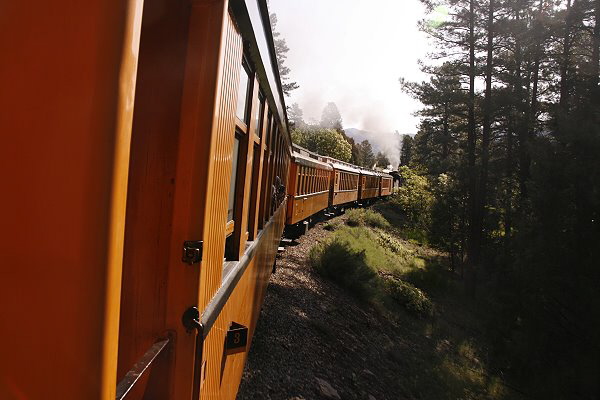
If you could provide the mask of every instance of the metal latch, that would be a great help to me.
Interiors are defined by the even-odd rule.
[[[202,260],[203,246],[203,241],[185,241],[183,245],[183,250],[182,261],[190,265],[198,263]]]

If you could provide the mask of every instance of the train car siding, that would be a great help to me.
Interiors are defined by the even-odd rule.
[[[59,0],[30,13],[31,3],[15,3],[8,11],[1,38],[20,38],[16,45],[7,39],[6,85],[0,96],[7,118],[0,121],[0,129],[9,133],[1,151],[9,167],[3,170],[11,195],[4,198],[3,209],[13,210],[1,241],[10,273],[1,292],[7,314],[4,334],[7,342],[0,367],[0,398],[120,399],[235,399],[284,226],[297,223],[333,205],[341,205],[385,194],[387,186],[372,186],[373,171],[365,179],[357,167],[346,163],[337,168],[318,154],[296,156],[288,130],[266,0],[201,0],[189,2],[91,0],[83,6]],[[22,36],[23,26],[34,26],[45,35]],[[37,237],[36,251],[43,255],[43,262],[27,255]],[[54,55],[44,58],[44,74],[40,75],[38,57],[49,51]],[[47,15],[62,15],[61,25]],[[228,342],[247,335],[247,342]]]

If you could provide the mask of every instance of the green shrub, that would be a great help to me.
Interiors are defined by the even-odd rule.
[[[334,231],[341,227],[342,224],[338,221],[337,220],[335,221],[330,221],[326,222],[323,226],[324,229],[330,231]]]
[[[386,290],[390,296],[392,298],[402,305],[411,313],[421,318],[433,316],[433,305],[431,301],[424,292],[407,282],[397,279],[387,279],[385,284]]]
[[[378,232],[378,242],[381,246],[390,250],[395,254],[404,256],[406,254],[410,252],[402,245],[400,241],[396,239],[391,235],[387,233],[383,232]]]
[[[419,175],[405,165],[399,168],[400,179],[402,183],[397,193],[391,196],[390,203],[400,208],[407,220],[407,226],[415,228],[425,229],[430,225],[431,215],[431,210],[434,200],[427,178]]]
[[[389,228],[390,226],[389,222],[380,214],[371,210],[365,210],[364,219],[366,225],[377,228]]]
[[[348,290],[359,298],[366,299],[372,292],[372,287],[375,282],[376,274],[374,270],[370,268],[366,261],[366,256],[365,251],[356,250],[352,248],[351,244],[347,241],[334,237],[334,238],[318,245],[312,248],[310,252],[309,257],[311,264],[316,271],[323,276],[332,280]]]
[[[377,228],[389,228],[390,226],[389,222],[380,214],[376,212],[369,209],[351,209],[346,212],[347,219],[346,220],[346,224],[353,227],[360,226],[369,226]]]
[[[447,289],[449,284],[446,269],[443,265],[430,260],[427,264],[420,267],[411,269],[402,276],[402,278],[420,288],[422,288],[428,291],[434,290]]]

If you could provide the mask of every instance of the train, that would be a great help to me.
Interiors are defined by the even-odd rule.
[[[321,212],[341,210],[348,206],[368,204],[376,199],[386,197],[392,194],[394,180],[393,176],[387,173],[361,167],[327,156],[312,152],[296,144],[292,144],[292,152],[287,191],[288,201],[287,209],[286,224],[290,226],[308,222],[311,217]]]
[[[0,28],[1,72],[0,106],[2,209],[0,304],[0,398],[4,400],[41,399],[120,399],[235,399],[247,356],[284,227],[302,223],[318,212],[390,195],[390,176],[306,151],[292,144],[266,0],[89,0],[85,2],[34,0],[3,5]]]

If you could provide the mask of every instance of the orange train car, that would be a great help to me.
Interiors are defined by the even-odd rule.
[[[384,173],[380,173],[380,192],[379,196],[383,197],[384,196],[388,196],[392,194],[393,178],[391,175]]]
[[[311,157],[309,152],[305,150],[301,153],[295,151],[292,156],[289,175],[288,200],[288,208],[286,224],[293,225],[329,207],[330,205],[330,186],[332,167],[328,164]]]
[[[331,206],[384,195],[376,174],[350,165],[320,162],[317,155],[293,154],[266,0],[199,0],[175,3],[162,0],[91,0],[78,4],[65,0],[34,2],[15,2],[3,11],[4,23],[0,25],[0,50],[7,61],[1,64],[0,129],[4,134],[0,150],[1,176],[5,195],[0,197],[5,225],[0,238],[2,286],[0,293],[0,339],[12,345],[0,349],[0,399],[231,399],[235,398],[284,225]],[[313,198],[310,206],[294,208],[293,199]],[[289,221],[289,210],[302,210]]]
[[[176,2],[161,0],[90,0],[85,2],[33,0],[4,7],[0,35],[0,46],[5,62],[0,64],[3,145],[0,149],[0,173],[4,189],[0,202],[4,222],[1,240],[0,339],[11,344],[0,349],[0,398],[4,400],[31,399],[234,399],[285,222],[287,204],[283,189],[287,184],[291,145],[266,0],[203,0]]]
[[[379,173],[375,171],[362,168],[361,172],[359,184],[359,200],[361,201],[374,199],[379,196],[380,178]]]
[[[331,192],[330,205],[337,206],[352,203],[358,200],[358,192],[360,173],[360,169],[354,165],[331,158],[325,157],[324,159],[333,167],[333,177],[331,185]]]

